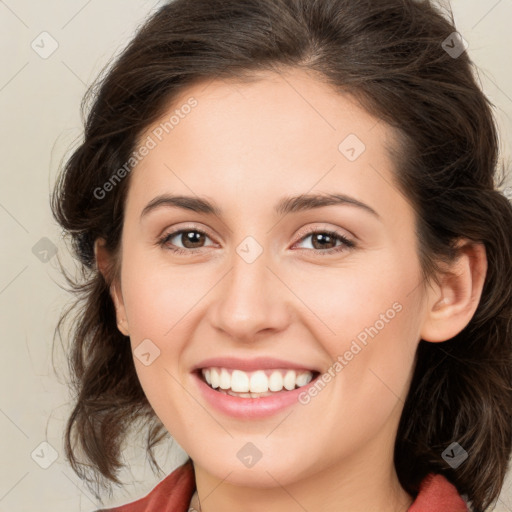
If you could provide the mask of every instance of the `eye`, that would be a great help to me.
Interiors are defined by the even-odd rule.
[[[207,237],[209,239],[207,234],[200,230],[191,228],[189,229],[182,229],[167,233],[163,237],[159,239],[159,245],[179,254],[183,254],[190,253],[203,248],[202,245]],[[173,241],[183,244],[181,247],[176,245]]]
[[[190,254],[209,246],[204,245],[205,241],[210,238],[204,231],[193,228],[176,230],[166,234],[157,241],[159,245],[177,254]],[[309,228],[305,235],[303,234],[298,243],[303,242],[311,237],[311,242],[312,248],[302,248],[298,250],[312,251],[324,255],[342,252],[357,245],[342,234],[335,231],[325,230],[316,230]]]
[[[308,239],[311,238],[312,249],[300,249],[303,250],[312,250],[319,253],[321,255],[327,255],[344,251],[351,248],[354,248],[356,244],[340,233],[328,230],[312,230],[310,229],[304,237],[303,235],[299,242],[303,242]]]

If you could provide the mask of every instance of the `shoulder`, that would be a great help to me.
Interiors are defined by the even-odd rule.
[[[168,475],[165,479],[158,483],[152,491],[144,497],[136,501],[113,508],[99,510],[95,512],[153,512],[157,510],[160,512],[187,512],[192,495],[195,489],[195,480],[192,461],[190,459]]]
[[[466,512],[469,510],[466,503],[461,496],[455,486],[446,479],[443,475],[431,473],[421,481],[419,493],[414,502],[408,510],[408,512],[445,512],[448,510],[451,512]]]

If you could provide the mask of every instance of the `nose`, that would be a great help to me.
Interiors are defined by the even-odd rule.
[[[214,328],[238,342],[250,343],[266,334],[277,333],[286,329],[291,319],[291,303],[290,292],[278,277],[278,273],[268,266],[268,259],[264,251],[255,261],[248,263],[236,253],[233,256],[231,269],[216,287],[216,294],[213,302],[210,306],[208,315],[211,324]]]

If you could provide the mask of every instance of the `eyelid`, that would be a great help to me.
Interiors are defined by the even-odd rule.
[[[180,232],[185,231],[196,231],[207,235],[210,239],[214,240],[217,238],[211,234],[210,230],[202,225],[191,223],[186,223],[180,223],[180,224],[165,228],[157,238],[166,237],[170,235],[175,235]]]
[[[301,229],[298,233],[296,242],[294,244],[300,241],[305,237],[314,233],[323,232],[330,232],[336,234],[336,235],[346,239],[355,244],[355,237],[347,232],[345,229],[343,232],[338,227],[334,227],[320,226],[316,224],[310,224],[306,227]]]

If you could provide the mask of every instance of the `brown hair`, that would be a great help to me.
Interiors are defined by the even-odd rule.
[[[402,487],[416,497],[422,478],[430,472],[443,474],[470,500],[474,511],[484,511],[500,495],[511,449],[512,414],[511,329],[512,307],[512,207],[498,188],[498,138],[490,104],[477,84],[467,52],[455,58],[441,46],[455,30],[452,18],[428,1],[390,0],[174,0],[152,15],[89,97],[94,99],[85,122],[85,138],[64,166],[52,198],[54,216],[71,237],[75,253],[83,269],[82,279],[73,283],[78,296],[71,332],[70,369],[77,400],[65,433],[66,453],[75,471],[90,482],[89,472],[106,488],[118,480],[122,442],[135,420],[142,420],[147,429],[147,448],[153,468],[158,467],[151,451],[167,434],[144,395],[136,374],[129,342],[117,329],[115,311],[108,291],[116,270],[105,280],[95,266],[93,244],[98,237],[105,238],[107,249],[116,256],[123,224],[123,210],[130,174],[102,197],[95,193],[128,161],[141,133],[163,113],[173,99],[191,84],[208,79],[248,79],[258,71],[290,67],[308,69],[342,92],[353,94],[365,109],[398,130],[400,143],[396,150],[396,181],[415,209],[420,261],[425,279],[436,279],[440,262],[453,260],[456,240],[464,238],[485,244],[489,267],[480,303],[469,325],[454,338],[443,343],[420,342],[412,381],[399,426],[395,447],[395,464]],[[446,463],[441,454],[455,440],[468,452],[469,458],[455,470]]]

